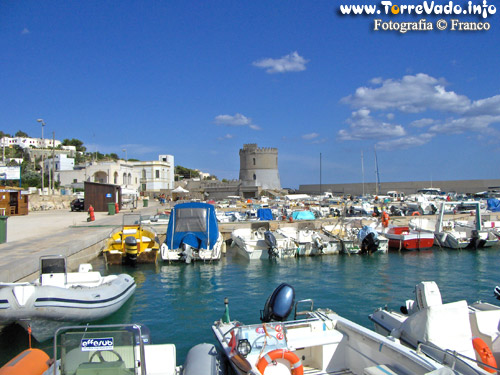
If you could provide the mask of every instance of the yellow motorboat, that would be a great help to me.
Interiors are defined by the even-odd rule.
[[[114,230],[110,235],[103,250],[103,254],[107,264],[117,265],[122,264],[134,265],[137,263],[156,263],[160,245],[157,234],[151,227],[144,227],[141,223],[141,216],[137,214],[128,214],[123,216],[123,223],[122,227]]]

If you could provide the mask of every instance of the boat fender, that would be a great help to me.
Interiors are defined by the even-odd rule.
[[[50,357],[45,352],[39,349],[31,348],[23,351],[0,368],[0,375],[36,374],[41,374],[49,368]]]
[[[264,374],[266,367],[270,364],[279,359],[283,359],[287,360],[290,364],[291,370],[291,375],[303,375],[304,372],[302,363],[299,357],[294,353],[290,351],[283,349],[277,349],[272,351],[261,357],[257,365],[257,369],[259,370],[261,374]]]
[[[491,350],[485,342],[481,338],[477,337],[473,339],[473,346],[478,355],[483,363],[492,367],[497,368],[497,364]],[[490,368],[485,366],[479,366],[491,373],[496,373],[496,370]]]

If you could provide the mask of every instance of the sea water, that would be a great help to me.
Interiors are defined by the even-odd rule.
[[[216,343],[211,328],[213,322],[220,319],[224,312],[224,298],[228,297],[230,317],[246,324],[257,323],[267,298],[280,283],[287,282],[295,288],[296,300],[312,298],[315,307],[329,308],[341,315],[371,329],[374,324],[367,318],[376,308],[386,306],[391,309],[399,309],[406,299],[414,299],[414,286],[421,281],[435,281],[439,287],[444,303],[464,299],[471,303],[479,300],[492,303],[500,302],[494,298],[493,289],[500,281],[500,252],[498,247],[475,251],[469,250],[445,250],[436,247],[426,251],[392,252],[368,256],[358,255],[335,255],[285,259],[276,261],[260,260],[250,261],[231,255],[233,249],[229,248],[228,254],[219,261],[207,263],[197,262],[190,264],[161,262],[155,265],[139,265],[135,268],[122,266],[106,267],[101,256],[93,261],[94,268],[103,274],[128,273],[134,277],[137,285],[136,293],[119,311],[99,323],[143,323],[150,329],[152,343],[175,343],[177,350],[177,363],[181,364],[190,348],[200,342]],[[12,325],[0,332],[0,364],[2,365],[28,346],[28,336],[22,328]],[[52,356],[52,341],[32,345],[43,349]]]

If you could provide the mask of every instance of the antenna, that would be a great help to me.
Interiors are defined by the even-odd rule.
[[[362,176],[362,186],[363,198],[365,194],[365,187],[364,182],[365,184],[364,175],[364,165],[363,154],[363,150],[361,150],[361,160]]]
[[[376,185],[376,194],[378,195],[380,191],[380,180],[379,173],[377,156],[376,151],[376,146],[374,146],[375,160],[375,167]]]

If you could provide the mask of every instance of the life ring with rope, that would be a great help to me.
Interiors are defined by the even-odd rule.
[[[483,363],[492,367],[497,368],[497,364],[494,356],[491,350],[485,342],[481,338],[477,337],[473,339],[473,346],[478,355]],[[480,366],[485,370],[491,373],[496,373],[496,370],[485,366]]]
[[[420,216],[420,212],[419,211],[415,211],[410,215],[413,216]]]
[[[261,357],[257,365],[257,369],[259,370],[261,374],[264,374],[266,368],[269,364],[278,359],[283,359],[287,360],[290,364],[291,370],[291,375],[303,375],[304,371],[302,363],[299,357],[294,353],[285,349],[277,349],[268,353]]]

